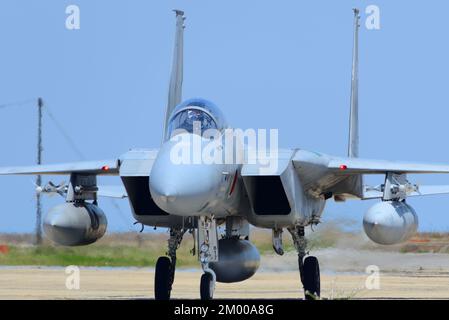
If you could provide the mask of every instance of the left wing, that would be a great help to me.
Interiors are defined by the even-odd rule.
[[[337,174],[347,175],[358,174],[383,174],[388,172],[392,172],[400,174],[419,174],[442,173],[449,173],[449,165],[441,164],[429,164],[419,163],[401,162],[381,160],[375,160],[356,158],[334,158],[329,161],[327,168]]]
[[[74,173],[85,173],[95,175],[119,175],[119,165],[118,160],[104,160],[102,161],[89,161],[68,163],[45,165],[26,166],[14,167],[0,167],[0,175],[68,175]]]
[[[336,176],[346,176],[346,180],[350,181],[353,177],[368,174],[384,174],[393,173],[397,175],[403,175],[404,179],[402,183],[404,187],[406,197],[424,196],[428,195],[445,194],[449,194],[449,185],[426,185],[420,186],[411,184],[405,177],[406,174],[445,174],[449,173],[449,165],[441,164],[432,164],[405,162],[401,162],[381,160],[375,160],[356,158],[341,158],[331,160],[328,165],[328,169]],[[357,192],[357,196],[362,199],[384,198],[384,194],[383,189],[364,185],[361,192]]]
[[[300,177],[303,183],[305,188],[311,191],[315,194],[331,194],[342,200],[352,198],[367,199],[382,198],[382,191],[370,186],[360,186],[355,183],[357,177],[366,174],[385,174],[392,173],[400,175],[413,174],[445,174],[449,173],[449,165],[445,164],[431,164],[408,162],[403,162],[343,157],[336,157],[324,154],[302,150],[298,150],[292,158],[297,173]],[[416,191],[407,192],[408,196],[419,196],[449,193],[449,186],[444,185],[440,186],[418,186]]]

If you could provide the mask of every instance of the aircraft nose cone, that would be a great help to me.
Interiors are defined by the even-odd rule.
[[[153,199],[157,199],[158,201],[162,203],[166,206],[170,203],[173,203],[176,199],[178,195],[178,193],[176,187],[167,183],[153,183],[151,184],[150,185],[150,191]]]
[[[189,167],[178,167],[176,169],[167,169],[167,165],[164,165],[165,169],[157,170],[153,170],[150,179],[150,191],[154,202],[163,210],[171,214],[190,216],[198,213],[205,208],[214,195],[214,189],[211,180],[213,181],[213,177],[210,177],[208,170],[197,170],[200,168],[191,171]],[[183,175],[179,175],[180,171],[185,171]],[[177,182],[175,188],[172,182]],[[179,174],[172,174],[174,170]]]
[[[175,145],[172,141],[168,141],[162,146],[154,163],[150,175],[150,190],[153,201],[163,210],[173,215],[188,216],[198,215],[203,212],[214,199],[219,189],[222,177],[222,173],[221,166],[204,164],[174,163],[170,157],[171,148]]]
[[[176,196],[170,193],[169,194],[161,195],[160,197],[161,201],[162,201],[166,203],[170,203],[175,201],[176,197]]]

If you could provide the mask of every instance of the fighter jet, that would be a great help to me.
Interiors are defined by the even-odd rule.
[[[218,107],[210,101],[197,98],[182,101],[184,13],[176,9],[176,32],[173,64],[164,124],[163,141],[158,149],[133,149],[111,160],[19,167],[0,167],[0,175],[68,175],[68,185],[49,185],[38,190],[42,193],[56,193],[64,195],[65,202],[51,209],[44,218],[43,229],[48,238],[60,245],[75,246],[91,244],[103,236],[106,231],[107,220],[98,203],[98,196],[128,198],[133,216],[142,225],[169,228],[167,256],[159,257],[155,268],[154,295],[156,299],[169,299],[175,277],[176,253],[186,232],[193,234],[195,246],[193,254],[197,255],[203,271],[200,282],[200,298],[206,300],[213,299],[216,282],[237,282],[246,280],[256,273],[260,262],[259,252],[251,242],[250,226],[272,230],[273,249],[278,255],[283,255],[282,234],[286,229],[291,235],[297,252],[300,278],[306,299],[320,298],[320,270],[317,258],[309,254],[304,230],[319,223],[327,200],[344,201],[348,199],[380,199],[364,214],[363,227],[368,237],[376,243],[386,246],[408,240],[417,231],[418,219],[416,212],[407,202],[407,197],[449,193],[449,186],[419,186],[407,180],[407,174],[449,173],[449,165],[397,162],[359,158],[358,101],[358,49],[359,11],[354,8],[354,23],[348,154],[342,157],[299,149],[278,149],[260,162],[261,152],[250,152],[249,141],[231,143],[224,138],[231,127]],[[176,156],[180,151],[188,151],[187,161],[206,150],[234,150],[232,161],[198,162],[178,161]],[[120,176],[123,188],[103,187],[97,184],[97,176]],[[376,186],[364,185],[363,176],[375,174],[385,176],[383,184]],[[213,130],[214,135],[198,134]],[[221,226],[225,228],[223,234],[216,230]],[[274,163],[270,170],[263,170]]]

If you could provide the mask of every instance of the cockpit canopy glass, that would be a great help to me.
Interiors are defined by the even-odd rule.
[[[190,133],[194,133],[194,124],[197,130],[201,130],[200,134],[209,129],[217,129],[217,125],[211,116],[205,112],[199,109],[189,108],[179,112],[174,116],[170,122],[169,129],[169,133],[172,134],[176,130],[184,130]]]
[[[212,129],[222,131],[226,126],[222,115],[219,109],[211,102],[201,99],[190,99],[179,105],[174,109],[168,125],[168,137],[170,137],[184,131],[185,132],[203,134],[205,130]]]

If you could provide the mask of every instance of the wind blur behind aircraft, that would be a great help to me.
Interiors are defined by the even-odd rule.
[[[196,98],[182,101],[184,12],[176,10],[176,29],[174,55],[164,126],[163,141],[159,149],[133,149],[113,160],[81,162],[23,167],[0,167],[0,175],[70,175],[68,185],[56,185],[51,182],[37,191],[44,193],[57,193],[65,196],[65,202],[51,209],[44,219],[43,228],[48,238],[58,244],[66,246],[88,245],[102,237],[106,231],[107,219],[98,204],[98,197],[128,198],[134,219],[143,225],[170,228],[167,256],[160,257],[156,263],[154,294],[156,299],[169,299],[175,276],[176,252],[185,234],[190,232],[195,240],[194,254],[197,254],[203,271],[200,283],[200,298],[206,300],[213,299],[216,281],[231,283],[245,280],[256,274],[261,259],[256,248],[251,242],[250,226],[272,229],[273,250],[279,255],[283,255],[282,234],[285,229],[291,234],[298,256],[299,272],[306,300],[320,297],[320,270],[317,258],[308,254],[305,228],[319,223],[327,200],[344,201],[348,199],[381,199],[364,214],[363,225],[367,236],[376,243],[387,245],[396,244],[409,238],[417,231],[418,219],[413,208],[406,203],[407,197],[449,193],[449,186],[418,186],[407,181],[407,174],[449,173],[449,165],[406,163],[359,158],[358,115],[358,47],[359,11],[354,9],[354,32],[348,153],[347,157],[339,157],[298,149],[279,149],[274,160],[277,165],[273,172],[264,173],[258,161],[250,162],[246,144],[236,144],[231,147],[245,156],[239,162],[205,164],[173,163],[172,151],[180,137],[186,138],[183,146],[195,153],[195,140],[204,150],[217,140],[222,140],[226,130],[231,128],[219,108],[207,100]],[[97,186],[97,175],[113,175],[121,178],[124,187]],[[385,175],[384,184],[377,186],[364,186],[363,175]],[[219,133],[217,139],[207,139],[198,135],[194,127],[196,122],[201,132],[212,129]],[[225,234],[219,235],[216,228],[221,225],[225,226]]]

